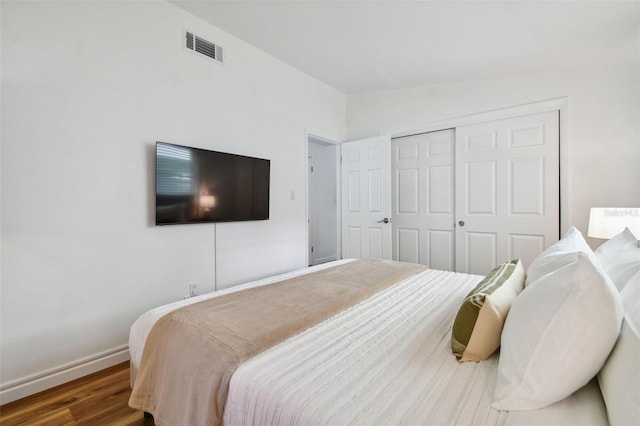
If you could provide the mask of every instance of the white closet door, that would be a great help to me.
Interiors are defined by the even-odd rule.
[[[456,244],[456,271],[486,275],[496,264],[516,258],[522,259],[526,268],[534,257],[559,237],[559,111],[544,113],[456,128]]]
[[[454,148],[455,134],[453,129],[419,134],[393,139],[392,147],[393,259],[408,262],[425,264],[434,269],[455,270],[454,247]]]
[[[391,259],[391,159],[390,136],[383,136],[357,141],[342,144],[342,252],[343,258],[364,258],[371,257],[376,258]]]

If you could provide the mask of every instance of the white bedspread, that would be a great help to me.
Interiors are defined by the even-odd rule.
[[[429,270],[416,277],[411,278],[271,349],[241,365],[232,378],[224,418],[225,425],[291,424],[304,425],[320,424],[329,425],[361,424],[366,425],[453,425],[478,424],[501,425],[607,425],[606,413],[597,384],[593,382],[570,397],[542,410],[519,412],[499,412],[490,407],[497,374],[498,354],[480,363],[458,363],[449,349],[451,326],[459,305],[468,291],[480,280],[479,276]]]
[[[224,425],[294,424],[301,425],[323,424],[328,425],[360,424],[364,425],[465,424],[509,425],[607,425],[606,413],[598,386],[594,381],[568,398],[542,410],[518,412],[500,412],[490,408],[497,374],[498,354],[480,363],[458,363],[450,349],[451,324],[464,297],[482,277],[434,270],[427,270],[280,344],[241,365],[232,377],[224,417]],[[138,366],[146,337],[157,319],[173,309],[208,298],[270,283],[345,262],[340,261],[286,274],[163,306],[145,313],[132,326],[130,338],[131,363],[134,368]]]

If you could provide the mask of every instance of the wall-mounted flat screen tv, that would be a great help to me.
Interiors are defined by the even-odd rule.
[[[161,142],[156,142],[156,225],[184,224],[191,223],[269,220],[270,160],[208,150]]]

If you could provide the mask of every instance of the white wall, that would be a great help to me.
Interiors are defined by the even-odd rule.
[[[347,104],[347,138],[351,140],[424,126],[430,123],[555,98],[568,97],[568,140],[562,140],[560,144],[568,144],[568,158],[564,158],[564,165],[569,168],[568,197],[568,224],[576,225],[586,237],[590,206],[640,206],[640,97],[640,40],[628,47],[629,63],[612,67],[596,64],[592,69],[551,74],[515,76],[511,78],[477,81],[400,90],[363,93],[349,96]],[[589,244],[597,245],[603,240],[591,240]]]
[[[306,132],[344,140],[346,96],[166,2],[1,2],[2,31],[1,310],[0,350],[3,399],[33,390],[29,385],[68,367],[110,353],[125,353],[129,328],[134,319],[148,308],[182,298],[190,281],[198,281],[201,291],[213,290],[215,277],[219,288],[253,278],[306,266],[305,183]],[[272,159],[270,221],[154,227],[154,142],[158,140]],[[223,67],[182,48],[182,33],[185,28],[225,47],[227,61]],[[290,191],[296,191],[296,201],[290,201]],[[25,384],[28,390],[10,393]]]

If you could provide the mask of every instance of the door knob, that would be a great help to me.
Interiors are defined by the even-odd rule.
[[[386,224],[392,221],[390,219],[385,217],[386,218],[382,218],[384,219],[378,221],[377,223],[384,223]]]
[[[463,225],[464,227],[465,223],[464,221],[460,221],[459,220],[458,225],[462,227]]]

